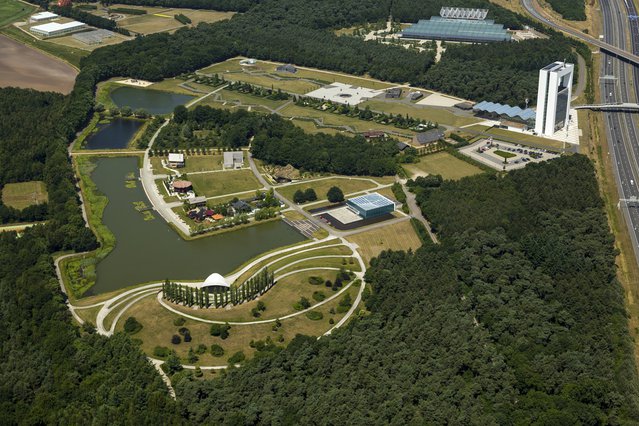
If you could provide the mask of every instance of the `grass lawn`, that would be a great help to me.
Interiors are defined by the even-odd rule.
[[[209,197],[230,194],[258,189],[261,187],[258,181],[250,170],[233,170],[233,171],[206,173],[202,174],[194,174],[188,177],[193,184],[194,190],[199,195],[203,195]]]
[[[223,73],[224,78],[229,81],[240,81],[249,83],[255,85],[275,89],[275,90],[280,89],[284,91],[299,94],[305,94],[319,88],[321,85],[296,78],[291,75],[278,75],[277,78],[269,74],[251,74],[243,72],[234,71],[229,73]]]
[[[0,4],[0,28],[11,23],[19,20],[31,14],[37,7],[30,5],[14,0],[3,0]]]
[[[208,22],[210,23],[231,18],[235,14],[232,12],[224,12],[204,10],[174,8],[170,9],[159,7],[139,7],[131,5],[124,5],[114,4],[109,7],[116,8],[120,7],[146,10],[148,14],[142,15],[126,15],[127,17],[118,23],[118,25],[131,31],[147,34],[166,31],[172,31],[185,26],[173,17],[177,14],[184,14],[192,20],[192,25],[194,26],[201,22]]]
[[[198,365],[225,365],[229,357],[238,351],[242,350],[249,359],[256,351],[250,347],[250,341],[263,340],[270,336],[275,342],[281,334],[284,340],[277,345],[286,345],[298,334],[318,336],[330,329],[329,319],[333,317],[335,324],[345,314],[329,314],[330,309],[336,309],[343,295],[316,309],[324,315],[323,320],[315,321],[309,320],[304,314],[282,321],[282,326],[278,331],[273,331],[273,323],[231,327],[228,338],[224,340],[210,335],[210,324],[188,319],[183,326],[190,330],[193,340],[189,343],[182,342],[179,346],[171,344],[171,336],[178,333],[178,327],[172,323],[178,316],[159,305],[154,295],[143,299],[130,308],[121,318],[116,327],[116,331],[122,331],[123,325],[129,316],[135,317],[143,326],[142,330],[132,336],[142,341],[141,349],[151,356],[156,346],[163,346],[175,350],[185,363],[189,348],[195,348],[200,344],[205,344],[209,350],[212,344],[217,344],[223,347],[225,352],[222,357],[213,357],[207,349],[207,353],[199,355]],[[353,301],[359,288],[351,287],[344,294],[349,293]],[[267,313],[269,308],[267,303]]]
[[[427,120],[438,123],[457,127],[479,122],[476,118],[457,115],[446,109],[419,105],[409,105],[398,102],[388,102],[377,100],[369,100],[360,105],[360,110],[368,106],[371,110],[384,112],[388,113],[405,115],[407,114],[412,117]]]
[[[86,56],[91,52],[81,49],[73,48],[47,41],[38,40],[25,33],[19,29],[12,26],[8,26],[0,31],[3,34],[15,40],[43,51],[61,59],[78,68],[80,63],[81,58]]]
[[[296,312],[293,306],[302,297],[306,297],[312,305],[317,303],[312,297],[314,291],[322,291],[327,298],[335,293],[323,285],[310,285],[307,279],[311,276],[319,276],[326,280],[334,280],[337,271],[318,270],[301,272],[284,278],[278,281],[276,285],[259,298],[228,309],[195,309],[168,302],[173,308],[185,313],[206,319],[233,322],[249,321],[279,318]],[[266,305],[266,309],[259,318],[253,317],[251,310],[256,307],[259,300]]]
[[[169,203],[179,201],[178,197],[173,196],[169,196],[169,195],[163,183],[163,179],[156,179],[155,182],[160,194],[162,195],[165,201],[165,202]]]
[[[369,264],[371,259],[377,256],[384,250],[401,250],[416,249],[420,247],[421,243],[409,220],[399,223],[349,236],[347,239],[351,242],[359,245],[359,251],[367,264]]]
[[[559,141],[516,132],[509,131],[505,129],[493,128],[489,128],[485,126],[472,126],[464,129],[463,131],[480,132],[495,136],[496,139],[502,138],[506,142],[518,143],[535,147],[554,149],[559,149],[563,148],[563,143]]]
[[[239,101],[242,105],[261,106],[265,106],[272,109],[275,109],[290,101],[282,100],[274,100],[263,97],[242,93],[236,91],[232,91],[224,89],[219,92],[222,100],[227,101]]]
[[[6,184],[2,189],[2,200],[5,205],[18,209],[23,209],[28,206],[40,204],[48,201],[48,194],[44,182],[40,181],[31,181],[27,182]]]
[[[340,188],[345,195],[350,193],[362,191],[369,189],[374,188],[375,184],[367,180],[355,178],[339,178],[335,177],[333,178],[323,179],[315,181],[302,182],[302,183],[280,187],[276,187],[276,190],[283,196],[292,201],[294,193],[298,190],[302,190],[303,191],[308,188],[313,188],[317,194],[318,200],[325,200],[327,192],[331,187],[336,186]]]
[[[439,152],[437,153],[428,155],[421,157],[419,163],[402,165],[411,178],[433,174],[440,174],[445,179],[449,179],[456,180],[464,177],[482,173],[481,169],[475,166],[457,158],[446,152]]]
[[[349,271],[360,271],[360,266],[353,258],[347,257],[342,258],[333,258],[313,259],[300,262],[290,266],[285,267],[277,274],[282,275],[286,273],[309,268],[322,267],[338,268],[343,268]],[[349,263],[351,259],[353,259],[353,263]],[[311,253],[307,255],[311,258]],[[346,263],[343,263],[345,259]]]
[[[325,128],[317,127],[315,123],[311,121],[295,119],[291,121],[297,126],[301,128],[307,133],[311,134],[322,133],[333,135],[339,134],[345,132],[336,129],[330,128]]]
[[[190,95],[194,95],[194,92],[179,86],[181,84],[185,81],[174,78],[169,78],[171,79],[166,79],[148,86],[147,89],[163,91],[183,94]],[[210,88],[209,87],[209,91],[214,89]]]
[[[415,132],[405,129],[400,129],[393,126],[380,124],[372,121],[361,120],[357,118],[351,117],[344,115],[327,112],[308,107],[304,107],[291,104],[279,111],[283,115],[289,117],[293,117],[314,118],[323,120],[323,124],[334,126],[348,126],[352,128],[357,132],[361,132],[369,130],[379,130],[387,132],[396,132],[412,136]]]
[[[213,154],[211,155],[190,155],[192,156],[185,155],[185,168],[174,169],[183,174],[188,173],[206,171],[222,170],[223,166],[223,154]],[[166,174],[171,173],[161,165],[161,160],[166,160],[167,157],[151,157],[151,163],[155,174]]]
[[[298,71],[295,74],[275,72],[277,67],[283,63],[278,63],[259,61],[254,66],[246,67],[242,67],[238,62],[243,58],[234,58],[223,62],[214,64],[199,71],[203,73],[220,73],[239,71],[244,69],[259,72],[263,72],[287,79],[290,83],[288,91],[299,93],[305,93],[309,90],[297,92],[291,88],[296,87],[297,90],[304,90],[304,88],[300,88],[293,85],[293,80],[297,80],[308,88],[309,82],[299,81],[301,79],[312,80],[318,84],[329,84],[335,82],[339,82],[374,89],[383,89],[395,86],[395,84],[385,82],[365,77],[361,77],[345,74],[327,71],[323,71],[314,69],[303,69],[298,67]],[[228,76],[232,81],[233,77]]]
[[[516,155],[512,153],[500,150],[495,150],[494,153],[496,155],[506,159],[516,157]]]

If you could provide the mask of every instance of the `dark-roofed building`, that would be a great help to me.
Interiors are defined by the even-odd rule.
[[[239,201],[233,202],[232,201],[231,205],[236,214],[246,213],[250,213],[253,209],[252,208],[249,204],[242,200],[237,200]]]
[[[290,64],[285,64],[287,65],[282,65],[277,67],[276,70],[278,72],[297,73],[297,69],[294,65]]]
[[[418,91],[410,93],[409,98],[411,101],[415,101],[423,97],[423,95],[421,92]]]
[[[455,107],[462,110],[472,110],[474,105],[472,102],[461,102],[454,105],[454,107]]]
[[[386,89],[385,97],[388,98],[397,98],[401,97],[402,91],[402,89],[400,88],[392,88],[387,90]]]
[[[425,132],[418,133],[414,136],[413,141],[416,144],[423,145],[421,146],[428,145],[434,143],[438,141],[444,137],[444,132],[437,128],[436,129],[432,129]]]
[[[400,141],[398,141],[397,144],[397,146],[400,151],[404,151],[406,149],[410,147],[411,146],[405,143]]]
[[[207,200],[205,196],[198,196],[196,197],[192,197],[187,199],[187,201],[190,207],[192,207],[205,206]]]
[[[370,139],[381,138],[386,136],[386,133],[382,131],[364,131],[366,132],[362,132],[362,136],[363,136],[368,139]]]

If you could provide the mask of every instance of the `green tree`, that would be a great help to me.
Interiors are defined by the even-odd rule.
[[[301,190],[298,189],[294,194],[293,197],[293,201],[297,204],[301,204],[307,201],[307,199],[305,194],[306,193]]]
[[[314,189],[312,188],[308,188],[304,191],[304,195],[305,201],[316,201],[317,199],[317,195]]]
[[[334,203],[343,202],[344,200],[344,195],[342,191],[339,187],[335,186],[334,186],[329,189],[327,193],[327,197],[329,202]]]

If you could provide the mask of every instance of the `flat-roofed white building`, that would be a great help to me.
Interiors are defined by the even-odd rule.
[[[62,23],[53,22],[41,25],[31,27],[29,31],[44,38],[47,38],[65,35],[82,30],[88,28],[87,24],[81,22],[75,21],[70,22],[66,23],[60,24]]]
[[[225,169],[234,169],[243,167],[244,163],[244,157],[242,151],[235,151],[233,152],[224,152],[223,163]]]
[[[56,14],[51,12],[46,11],[44,12],[36,13],[30,17],[30,22],[41,22],[57,18],[60,16]]]
[[[185,166],[185,163],[184,154],[180,153],[169,153],[168,158],[169,167],[174,168],[180,168]]]

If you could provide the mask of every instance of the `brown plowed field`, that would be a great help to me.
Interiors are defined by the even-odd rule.
[[[2,35],[0,35],[0,87],[11,87],[31,88],[42,91],[53,91],[67,94],[72,90],[77,73],[73,67],[63,62]]]

